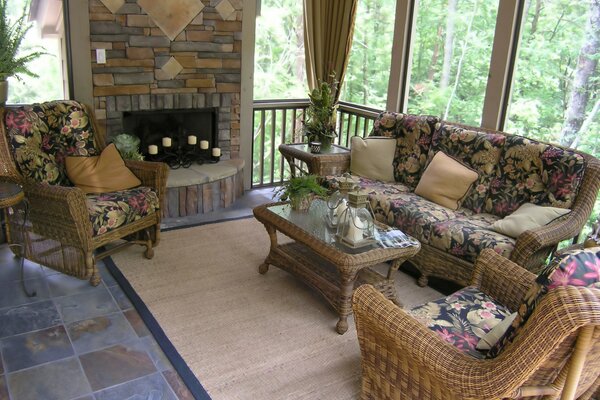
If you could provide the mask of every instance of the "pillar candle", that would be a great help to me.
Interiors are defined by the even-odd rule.
[[[194,135],[189,135],[187,139],[189,145],[195,145],[197,142],[197,137]]]
[[[149,145],[148,148],[148,152],[150,155],[154,155],[158,154],[158,146],[156,145]]]
[[[363,230],[362,232],[363,225],[358,216],[355,216],[354,219],[348,222],[348,229],[346,237],[350,242],[355,243],[360,242],[363,238]]]
[[[216,147],[212,149],[212,156],[215,157],[220,157],[221,155],[221,149],[217,147]]]
[[[163,137],[162,139],[162,143],[163,147],[171,147],[172,143],[172,139],[169,137]]]
[[[209,147],[209,142],[205,140],[201,140],[200,143],[200,149],[205,150],[207,150]]]

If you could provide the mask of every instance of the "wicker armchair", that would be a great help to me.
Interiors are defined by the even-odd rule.
[[[97,128],[94,116],[89,107],[73,101],[57,101],[18,107],[0,108],[0,179],[16,182],[23,187],[28,207],[27,213],[22,210],[6,216],[8,243],[25,243],[25,258],[61,272],[82,279],[89,279],[92,285],[98,285],[101,279],[95,262],[131,244],[145,245],[145,258],[153,258],[153,248],[158,244],[160,236],[160,213],[157,209],[164,195],[168,169],[164,163],[158,163],[126,160],[125,165],[143,182],[139,188],[97,195],[87,195],[80,189],[72,185],[65,176],[63,159],[68,155],[97,155],[106,147],[105,138]],[[36,164],[40,159],[37,171],[25,170],[23,163]],[[51,176],[52,182],[45,179],[35,179],[41,176]],[[52,143],[53,138],[60,137],[63,142]],[[103,247],[113,242],[119,242],[113,246]],[[18,148],[30,144],[32,148]]]
[[[489,359],[472,357],[447,341],[416,319],[414,315],[393,304],[368,285],[363,285],[356,290],[352,300],[362,359],[362,399],[445,399],[512,399],[516,398],[571,399],[577,396],[582,399],[591,399],[600,382],[600,290],[584,287],[559,287],[549,292],[536,307],[535,311],[514,340],[497,357]],[[535,275],[488,249],[483,251],[477,261],[472,283],[479,290],[513,311],[519,306],[526,292],[535,279]]]

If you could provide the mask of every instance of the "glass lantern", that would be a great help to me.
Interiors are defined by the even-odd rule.
[[[355,182],[350,178],[350,174],[346,173],[343,175],[344,179],[339,182],[339,189],[331,195],[327,201],[327,205],[329,210],[326,216],[326,221],[329,227],[333,228],[337,227],[340,216],[347,206],[348,198],[348,192],[355,187]]]
[[[369,211],[370,205],[368,205],[367,196],[366,192],[361,192],[357,189],[348,193],[348,199],[346,207],[338,217],[338,223],[336,233],[338,240],[342,243],[353,248],[360,248],[375,243],[374,234],[374,220],[371,212]]]

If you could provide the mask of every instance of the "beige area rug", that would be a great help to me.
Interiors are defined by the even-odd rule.
[[[268,254],[269,240],[263,225],[251,218],[163,232],[153,260],[144,259],[141,248],[135,246],[113,256],[113,260],[148,307],[172,343],[213,399],[357,399],[360,387],[360,354],[353,319],[346,334],[340,336],[334,331],[338,317],[322,297],[288,273],[272,266],[266,275],[260,275],[256,269]],[[442,296],[432,288],[419,288],[412,277],[399,272],[396,280],[400,299],[406,305],[417,304]]]

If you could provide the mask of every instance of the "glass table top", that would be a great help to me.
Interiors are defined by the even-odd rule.
[[[421,245],[417,240],[407,235],[400,230],[381,224],[375,224],[374,242],[364,247],[354,248],[340,242],[336,235],[336,228],[329,226],[326,219],[329,209],[326,202],[320,199],[316,199],[312,203],[308,212],[293,211],[289,204],[276,205],[268,207],[270,211],[292,223],[306,232],[316,237],[322,241],[347,253],[355,254],[368,251],[375,248],[402,248]]]

